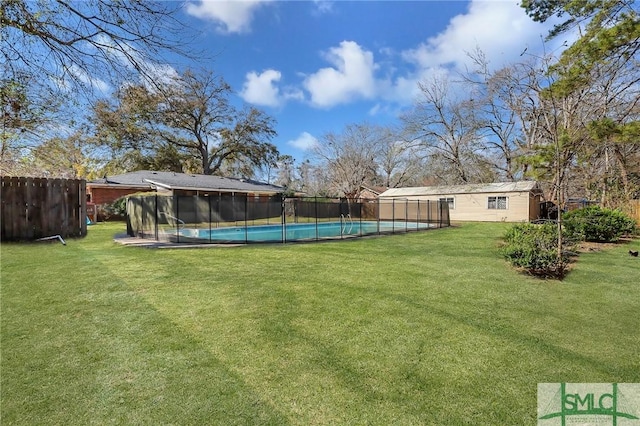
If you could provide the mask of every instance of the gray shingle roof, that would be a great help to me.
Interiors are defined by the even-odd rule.
[[[284,191],[283,187],[268,184],[252,180],[231,178],[216,176],[154,171],[138,171],[134,172],[112,176],[107,176],[89,183],[100,184],[135,186],[143,188],[150,188],[157,186],[169,189],[204,190],[236,192],[267,192],[278,193]]]
[[[451,194],[478,193],[494,193],[521,192],[538,191],[539,187],[536,181],[521,181],[517,182],[507,182],[501,183],[479,184],[453,185],[441,186],[416,187],[392,188],[380,194],[380,197],[394,197],[417,196],[442,195]]]

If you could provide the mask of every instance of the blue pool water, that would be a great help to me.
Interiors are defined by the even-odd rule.
[[[355,221],[353,222],[324,222],[320,223],[288,224],[283,228],[282,224],[241,227],[229,227],[210,229],[184,229],[180,231],[180,236],[192,239],[201,239],[209,241],[230,242],[268,242],[293,241],[341,237],[346,236],[363,235],[392,232],[402,232],[409,230],[427,229],[430,224],[422,223],[412,223],[365,221]]]

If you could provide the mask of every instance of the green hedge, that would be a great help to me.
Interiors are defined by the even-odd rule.
[[[621,236],[633,234],[636,229],[636,224],[634,220],[619,210],[608,209],[597,206],[588,207],[568,212],[563,215],[564,226],[568,235],[577,240],[597,242],[613,242],[618,241]]]
[[[118,198],[111,203],[105,206],[105,210],[110,216],[114,216],[125,217],[126,215],[126,204],[127,196]]]

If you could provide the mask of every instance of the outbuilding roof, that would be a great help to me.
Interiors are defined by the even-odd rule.
[[[520,192],[539,192],[540,188],[536,181],[520,181],[516,182],[509,182],[482,184],[471,184],[457,185],[416,187],[392,188],[380,194],[380,198],[389,197],[427,196],[434,195],[465,194],[470,193],[497,193]]]
[[[284,191],[283,187],[252,180],[207,175],[154,171],[144,171],[137,171],[119,175],[109,176],[89,182],[89,185],[98,186],[118,186],[135,187],[143,189],[151,189],[155,187],[159,187],[170,190],[174,190],[178,189],[185,190],[214,191],[258,193],[279,193]]]

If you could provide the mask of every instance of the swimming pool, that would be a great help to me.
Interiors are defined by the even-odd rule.
[[[433,226],[427,223],[416,222],[355,221],[351,222],[294,223],[285,225],[279,224],[271,225],[227,227],[210,229],[181,229],[178,236],[191,240],[205,240],[209,242],[280,242],[314,240],[397,232],[402,232],[427,229]]]

